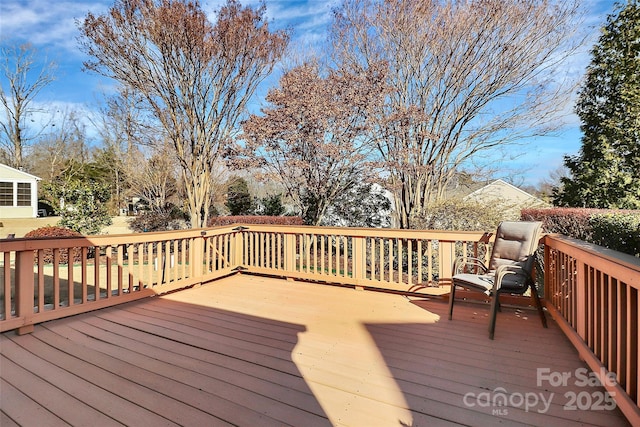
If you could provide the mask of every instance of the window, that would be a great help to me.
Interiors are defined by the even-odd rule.
[[[13,206],[13,182],[0,182],[0,206]]]
[[[17,206],[31,206],[31,183],[17,183]]]

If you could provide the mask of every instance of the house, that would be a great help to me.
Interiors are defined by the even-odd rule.
[[[40,178],[0,163],[0,218],[34,218],[38,216],[38,182]]]
[[[520,211],[525,208],[548,207],[547,203],[519,188],[500,179],[498,179],[472,192],[464,197],[465,200],[471,200],[483,204],[490,204],[502,206],[506,214],[513,214],[516,218],[520,216]]]

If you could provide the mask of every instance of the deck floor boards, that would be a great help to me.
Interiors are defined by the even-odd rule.
[[[552,372],[572,372],[586,366],[550,317],[548,329],[543,329],[535,312],[505,307],[498,315],[495,341],[487,339],[488,306],[468,303],[456,304],[453,321],[447,321],[448,305],[438,300],[409,300],[403,296],[239,274],[204,286],[37,325],[33,334],[18,336],[11,332],[0,335],[0,425],[5,426],[85,425],[284,426],[497,426],[628,426],[619,410],[566,410],[567,393],[602,393],[602,387],[579,387],[573,378],[564,386],[537,385],[537,368],[548,368]],[[500,389],[508,397],[537,395],[551,402],[547,408],[541,403],[527,410],[515,400],[507,407],[484,404],[477,396],[494,396]]]

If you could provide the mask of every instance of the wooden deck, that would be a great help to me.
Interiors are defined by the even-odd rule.
[[[585,366],[556,324],[549,318],[549,329],[543,329],[536,313],[506,308],[498,316],[495,341],[487,339],[487,306],[463,303],[456,304],[453,321],[446,320],[447,306],[442,300],[410,301],[402,296],[244,275],[236,275],[208,285],[38,325],[32,334],[18,336],[11,332],[0,336],[0,424],[4,426],[104,426],[115,425],[150,426],[173,425],[198,426],[236,425],[245,426],[428,426],[451,425],[620,426],[629,425],[619,410],[567,410],[571,393],[595,403],[603,388],[576,385],[575,371]],[[572,373],[565,386],[537,385],[537,368],[548,368],[550,373]],[[490,400],[502,393],[511,406],[493,406]],[[536,396],[552,402],[547,408]]]

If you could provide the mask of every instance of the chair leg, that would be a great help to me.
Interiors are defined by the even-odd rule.
[[[493,340],[494,339],[494,335],[496,320],[497,312],[499,305],[499,293],[494,291],[492,298],[491,308],[490,315],[489,334],[489,338]]]
[[[541,302],[536,288],[535,283],[531,283],[530,288],[533,299],[538,311],[541,320],[544,328],[548,328],[547,324],[547,320],[543,310]]]
[[[454,303],[455,295],[455,285],[452,281],[450,293],[449,310],[449,320],[452,320],[453,307]]]

